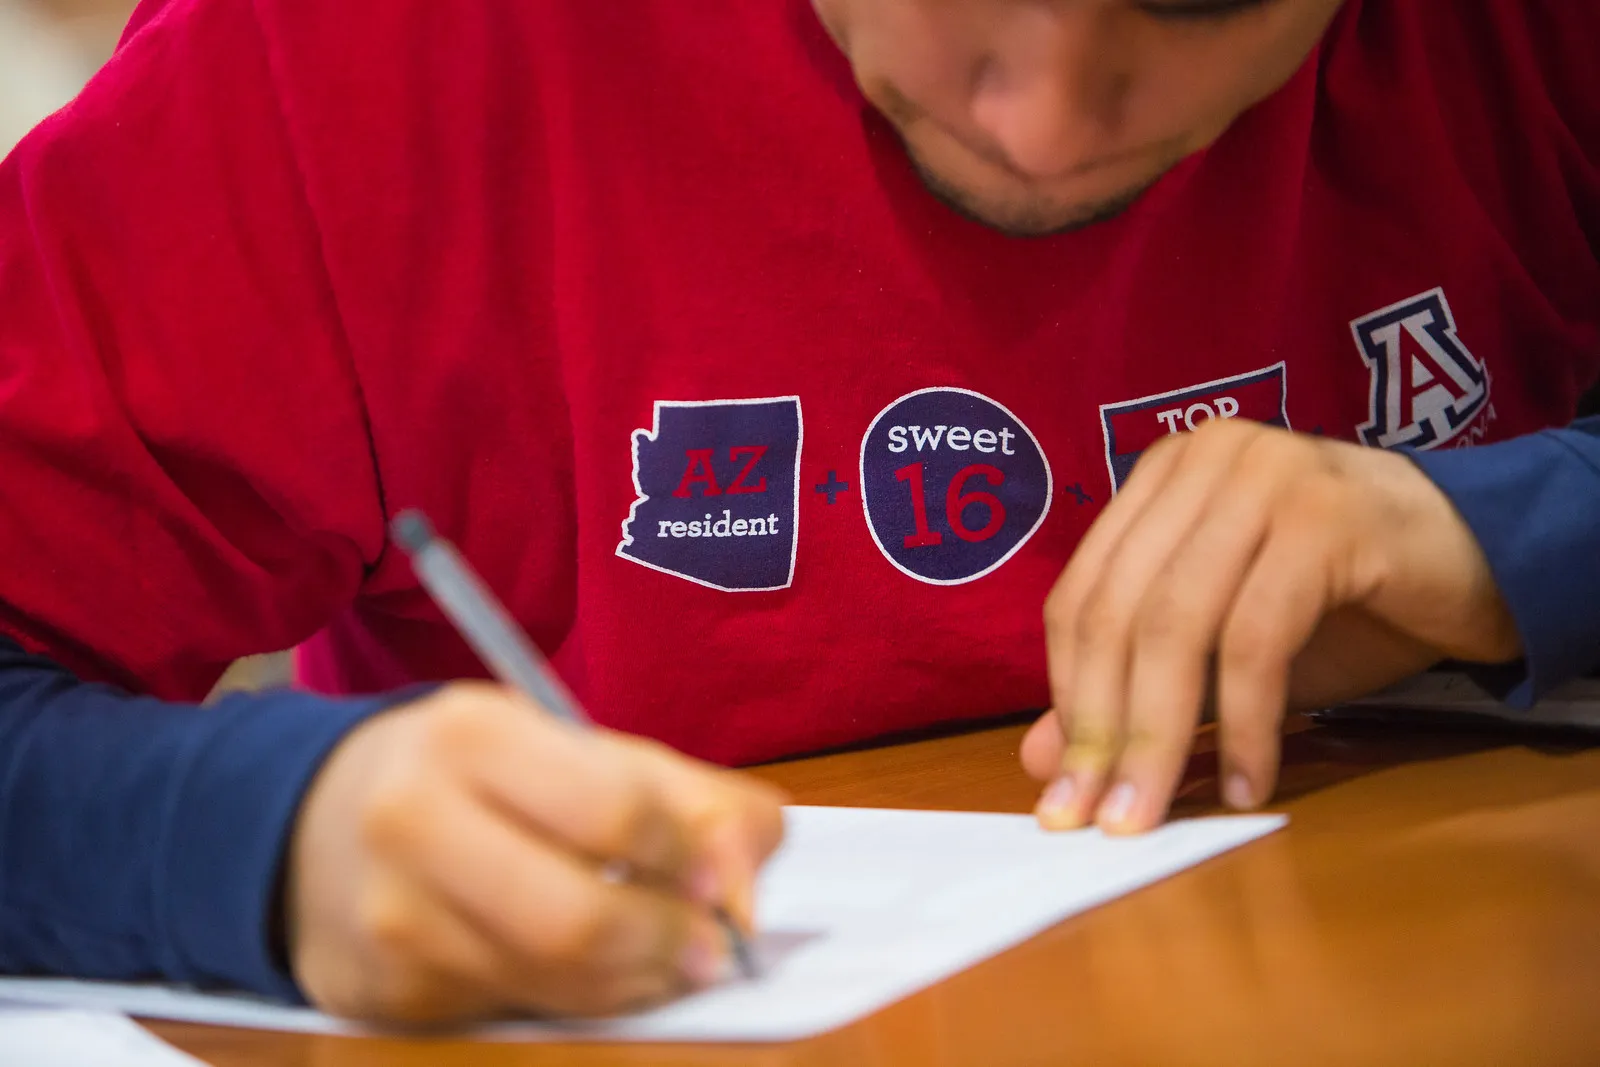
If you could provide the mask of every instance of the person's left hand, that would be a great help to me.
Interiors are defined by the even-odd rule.
[[[1241,420],[1215,420],[1197,431],[1165,439],[1144,456],[1124,488],[1091,527],[1048,599],[1045,613],[1053,709],[1029,733],[1021,750],[1024,767],[1048,783],[1037,814],[1048,829],[1072,829],[1094,822],[1110,832],[1146,831],[1165,818],[1203,709],[1213,701],[1219,723],[1222,791],[1228,805],[1244,810],[1266,802],[1276,786],[1281,724],[1286,709],[1323,706],[1377,690],[1446,658],[1480,662],[1510,662],[1521,654],[1519,635],[1475,537],[1444,494],[1405,456],[1293,433]]]

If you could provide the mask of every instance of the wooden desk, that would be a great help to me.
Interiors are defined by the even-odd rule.
[[[1486,736],[1338,732],[1301,723],[1288,739],[1281,808],[1293,815],[1290,829],[1080,917],[843,1031],[790,1046],[509,1046],[279,1036],[160,1024],[156,1032],[219,1067],[302,1067],[757,1064],[761,1067],[1006,1064],[1155,1065],[1204,1064],[1589,1065],[1600,1063],[1600,749],[1539,747]],[[1036,796],[1014,761],[1021,729],[1006,729],[769,767],[760,772],[808,803],[1026,812]],[[1205,739],[1190,763],[1180,814],[1211,811],[1216,762]]]

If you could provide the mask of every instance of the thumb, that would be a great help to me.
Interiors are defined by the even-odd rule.
[[[1046,713],[1033,725],[1025,736],[1020,747],[1020,757],[1023,768],[1029,776],[1042,782],[1047,782],[1059,777],[1065,740],[1058,714],[1053,710]]]
[[[690,892],[704,903],[722,904],[736,923],[748,931],[753,921],[754,884],[759,871],[784,837],[783,805],[787,797],[779,789],[754,777],[718,768],[684,756],[658,744],[636,738],[616,736],[641,761],[673,818],[688,834],[691,853]]]
[[[713,877],[720,902],[736,925],[748,932],[755,928],[755,883],[761,868],[783,838],[783,817],[776,793],[759,798],[756,804],[710,822],[698,836],[701,870]]]

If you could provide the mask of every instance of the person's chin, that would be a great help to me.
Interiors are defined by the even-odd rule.
[[[1069,199],[1022,191],[1003,193],[974,190],[947,179],[912,155],[915,168],[929,192],[959,214],[1013,237],[1038,238],[1076,231],[1114,219],[1133,206],[1158,179],[1159,175],[1145,178],[1124,186]]]

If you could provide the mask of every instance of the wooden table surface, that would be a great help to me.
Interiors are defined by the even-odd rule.
[[[509,1067],[513,1065],[725,1065],[850,1067],[1032,1064],[1159,1067],[1184,1064],[1600,1065],[1600,748],[1507,735],[1316,728],[1302,721],[1286,740],[1284,787],[1274,808],[1293,816],[1289,829],[1086,914],[846,1029],[804,1043],[776,1046],[534,1046],[287,1036],[162,1024],[151,1029],[218,1067]],[[806,803],[1023,812],[1036,795],[1015,764],[1021,728],[1008,728],[772,766],[758,771]],[[1205,735],[1187,773],[1179,815],[1212,812],[1216,762]]]

